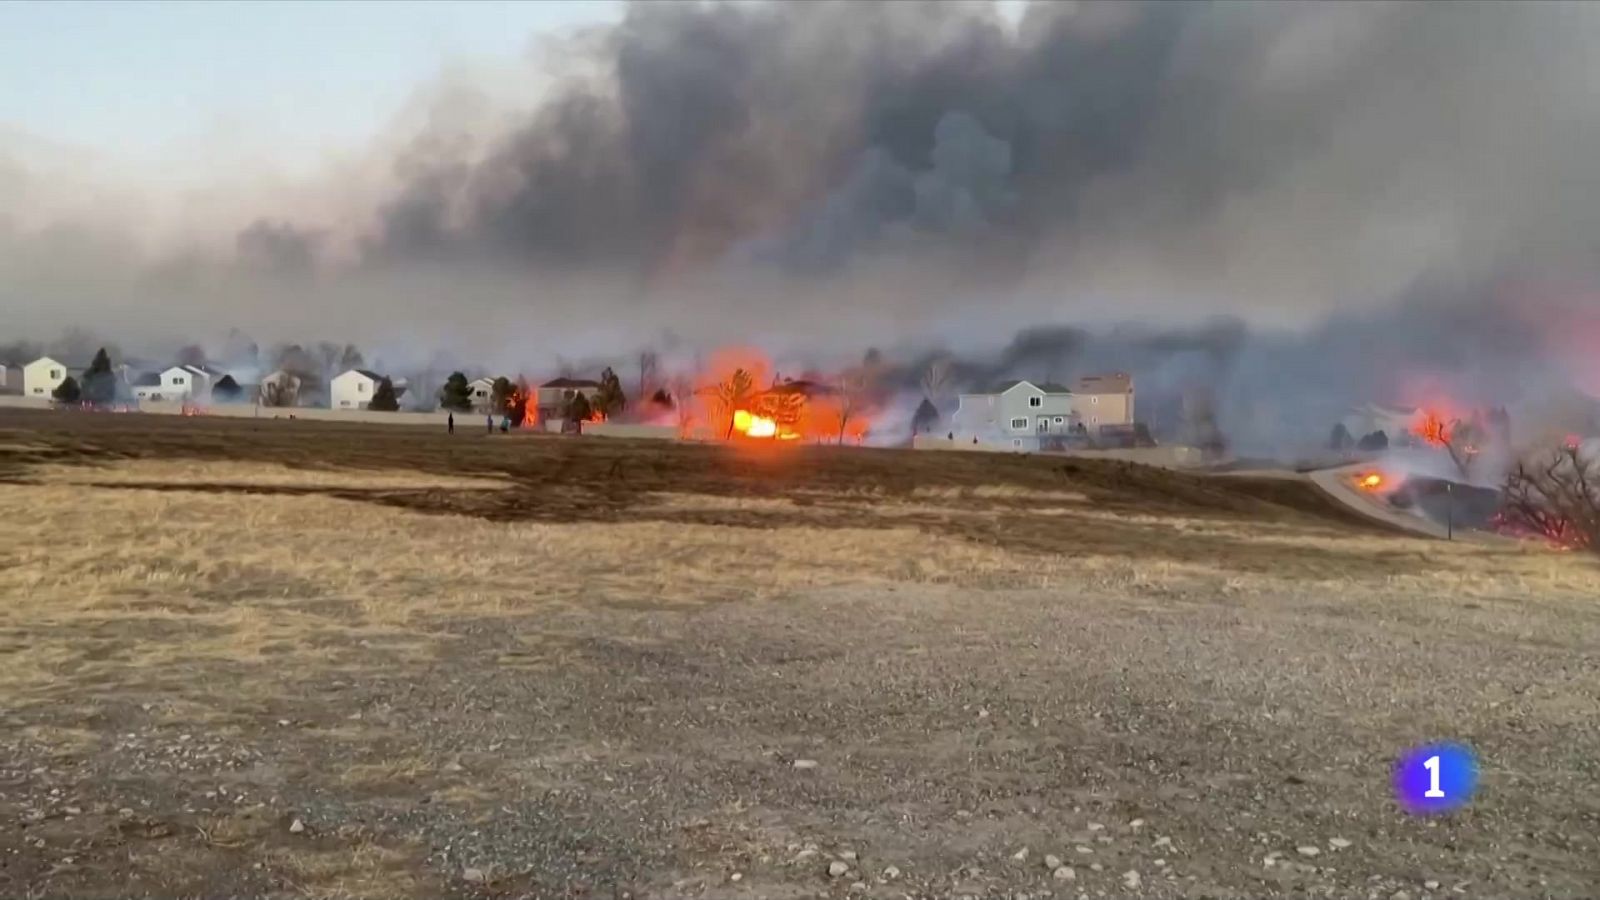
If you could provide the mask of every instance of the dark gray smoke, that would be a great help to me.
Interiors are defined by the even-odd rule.
[[[104,332],[149,328],[222,331],[237,323],[265,342],[304,334],[313,321],[329,336],[421,360],[440,347],[488,367],[540,371],[557,359],[619,358],[668,329],[692,343],[757,342],[828,364],[879,344],[908,360],[942,342],[965,383],[1015,376],[1062,380],[1101,368],[1134,371],[1144,408],[1166,417],[1184,389],[1214,387],[1227,429],[1261,445],[1325,427],[1343,405],[1369,400],[1408,403],[1420,380],[1485,398],[1537,394],[1554,381],[1600,389],[1600,373],[1575,371],[1570,322],[1595,314],[1593,259],[1600,217],[1600,108],[1592,96],[1600,7],[1581,3],[1035,3],[1014,23],[983,3],[634,4],[617,25],[575,36],[539,60],[551,80],[533,107],[504,111],[454,85],[400,143],[373,151],[391,183],[336,213],[247,210],[228,258],[183,245],[153,261],[107,221],[32,224],[0,207],[0,291],[20,328],[88,324]],[[6,158],[0,139],[0,190],[40,197],[39,170]],[[1529,276],[1567,280],[1561,303],[1510,285]]]

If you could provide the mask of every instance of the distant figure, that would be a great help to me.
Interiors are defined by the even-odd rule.
[[[979,443],[978,439],[975,435],[972,442],[975,446]]]
[[[953,432],[951,432],[947,434],[947,439],[953,442],[954,438]]]
[[[447,433],[453,435],[455,429],[454,426],[454,421],[453,412],[448,414],[447,421]]]
[[[487,433],[492,435],[494,428],[494,423],[492,414],[486,415],[486,427]]]

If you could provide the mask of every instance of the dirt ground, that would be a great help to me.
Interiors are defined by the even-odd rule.
[[[300,422],[3,411],[0,428],[0,897],[370,898],[653,897],[1594,897],[1600,888],[1600,566],[1540,547],[1430,542],[1373,526],[1301,481],[1197,476],[1084,460],[809,447],[781,451]],[[1470,743],[1484,768],[1476,802],[1445,818],[1408,817],[1392,801],[1389,765],[1404,748],[1439,738]]]

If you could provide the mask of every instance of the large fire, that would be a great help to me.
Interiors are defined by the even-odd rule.
[[[871,377],[865,366],[830,375],[802,372],[799,377],[783,377],[775,373],[769,361],[757,351],[736,348],[719,351],[694,381],[696,386],[687,392],[679,386],[677,420],[685,433],[697,432],[713,439],[744,439],[779,442],[861,443],[865,438],[874,401],[870,391]]]
[[[1444,447],[1449,446],[1452,436],[1451,428],[1437,410],[1425,409],[1421,411],[1419,422],[1413,426],[1413,433],[1432,446]]]

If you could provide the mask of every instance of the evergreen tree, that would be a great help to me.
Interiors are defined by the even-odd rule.
[[[1389,445],[1389,440],[1387,435],[1382,429],[1365,435],[1357,444],[1358,449],[1365,451],[1379,451],[1386,450]]]
[[[78,404],[82,398],[79,384],[75,378],[68,376],[53,390],[52,397],[57,401],[64,404]]]
[[[83,401],[95,405],[107,405],[114,401],[116,392],[115,376],[112,371],[109,356],[105,348],[100,348],[94,357],[89,368],[85,373],[81,391]]]
[[[396,391],[390,378],[384,377],[379,382],[370,401],[368,408],[375,411],[397,411],[399,407]]]
[[[1342,451],[1347,450],[1353,445],[1354,441],[1346,426],[1342,422],[1335,425],[1330,435],[1329,448],[1335,451]]]
[[[576,392],[567,405],[567,421],[575,423],[587,421],[593,416],[593,410],[586,396],[581,392]]]
[[[608,419],[622,412],[626,406],[626,400],[619,378],[609,366],[600,375],[600,385],[593,398],[593,409]]]
[[[940,419],[939,411],[928,398],[924,398],[915,411],[912,421],[912,428],[913,434],[923,434],[931,432],[937,425]]]
[[[232,375],[223,375],[212,388],[212,396],[214,400],[222,402],[236,402],[242,394],[242,389]]]
[[[458,412],[470,411],[472,407],[472,401],[470,385],[466,377],[461,371],[451,372],[439,393],[440,403],[445,409]]]
[[[496,414],[503,415],[510,415],[512,406],[515,401],[516,387],[508,378],[502,376],[495,379],[491,389],[491,407]],[[514,418],[520,421],[520,414]]]

